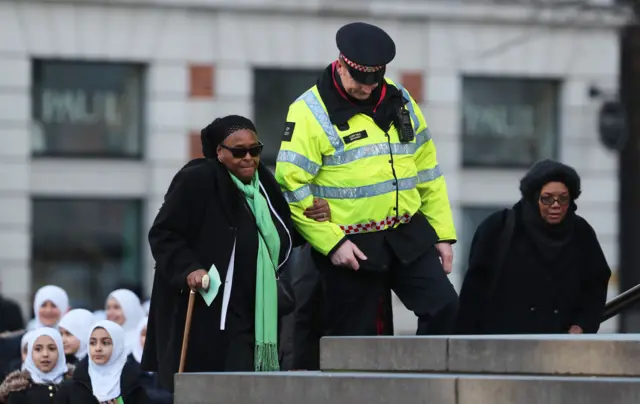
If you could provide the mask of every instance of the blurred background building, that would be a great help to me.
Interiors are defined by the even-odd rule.
[[[618,155],[602,146],[598,133],[598,113],[602,100],[590,96],[590,88],[616,97],[620,67],[619,31],[629,14],[611,1],[299,0],[96,0],[0,1],[0,274],[3,295],[17,299],[28,312],[35,289],[51,282],[68,290],[73,304],[98,309],[115,285],[126,281],[150,291],[154,268],[145,237],[173,175],[187,160],[200,155],[199,130],[218,116],[234,113],[254,118],[265,146],[265,161],[275,162],[288,104],[314,83],[319,72],[337,57],[334,32],[345,23],[360,20],[381,25],[396,41],[398,50],[387,76],[402,83],[422,106],[437,145],[439,161],[447,179],[459,236],[452,280],[460,286],[469,244],[475,228],[489,213],[517,202],[519,180],[534,161],[548,156],[574,166],[582,176],[583,191],[578,210],[595,228],[609,263],[617,275],[619,251]],[[397,301],[396,331],[415,332],[415,322]],[[611,294],[618,292],[618,277],[611,280]],[[616,330],[615,322],[609,322],[604,331]]]

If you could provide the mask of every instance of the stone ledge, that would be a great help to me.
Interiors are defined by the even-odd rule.
[[[522,377],[512,376],[479,376],[443,374],[354,373],[287,372],[275,373],[176,374],[175,404],[251,404],[258,403],[281,404],[405,404],[567,404],[630,404],[640,402],[640,378],[606,378],[535,376]]]
[[[435,372],[557,375],[640,376],[640,366],[636,360],[640,355],[640,336],[628,335],[591,335],[587,336],[555,335],[517,336],[395,337],[348,337],[322,338],[321,343],[321,369],[327,371],[372,371]]]

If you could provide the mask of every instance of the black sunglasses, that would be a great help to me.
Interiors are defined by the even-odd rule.
[[[569,195],[562,195],[558,197],[557,198],[551,195],[544,195],[539,197],[541,204],[548,206],[552,206],[556,201],[561,206],[569,204],[569,203],[571,199]]]
[[[239,159],[244,158],[248,152],[251,157],[257,157],[261,155],[264,145],[259,141],[258,144],[249,148],[230,147],[225,145],[221,143],[220,146],[225,149],[231,152],[233,157]]]

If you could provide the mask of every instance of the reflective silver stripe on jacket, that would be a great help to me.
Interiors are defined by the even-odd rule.
[[[411,100],[410,94],[408,92],[403,86],[400,85],[396,87],[401,91],[408,102],[407,104],[406,104],[409,110],[410,116],[414,123],[414,131],[418,132],[417,131],[419,127],[420,123],[418,119],[416,114],[415,109]]]
[[[287,150],[280,150],[277,157],[277,162],[286,162],[291,163],[299,167],[314,177],[320,169],[320,165],[312,161],[305,156],[299,153],[293,151]]]
[[[419,148],[431,139],[431,135],[428,127],[416,134],[416,143],[394,143],[389,146],[387,142],[363,146],[353,149],[345,151],[343,142],[337,132],[328,115],[317,96],[311,89],[298,98],[305,102],[316,120],[323,129],[332,146],[334,147],[335,153],[331,156],[323,156],[323,165],[332,166],[346,164],[364,158],[392,154],[403,155],[414,154]],[[279,154],[278,161],[286,161],[291,162],[313,175],[317,172],[315,168],[315,163],[303,161],[305,157],[301,155],[299,157],[290,155],[281,157]],[[410,115],[414,123],[414,129],[416,132],[420,125],[413,105],[410,101],[407,105]],[[408,92],[403,86],[398,86],[407,100],[411,99]]]
[[[337,154],[342,152],[344,149],[344,144],[332,123],[329,116],[315,94],[312,90],[309,90],[300,97],[305,102],[312,113],[325,132],[331,144],[334,148]]]
[[[368,198],[377,196],[396,191],[396,179],[391,179],[379,183],[357,187],[331,187],[312,184],[303,186],[294,191],[290,191],[284,192],[285,199],[290,203],[299,202],[312,195],[319,198],[334,199],[355,199]],[[397,189],[400,191],[415,189],[419,184],[432,181],[442,176],[442,174],[439,166],[435,166],[434,168],[420,171],[417,176],[397,180]]]

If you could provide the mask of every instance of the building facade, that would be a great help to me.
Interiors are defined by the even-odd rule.
[[[398,0],[288,2],[251,0],[79,1],[0,1],[0,275],[3,295],[17,299],[28,313],[35,289],[50,282],[68,289],[74,304],[98,309],[109,291],[122,282],[141,286],[150,293],[154,266],[145,237],[173,175],[188,159],[199,155],[199,130],[216,117],[234,113],[254,118],[266,147],[264,158],[271,164],[275,160],[288,104],[314,83],[319,72],[336,57],[335,32],[344,24],[358,19],[378,24],[390,33],[397,43],[397,57],[388,69],[388,76],[404,84],[422,107],[436,142],[440,165],[447,179],[459,237],[452,281],[459,287],[464,271],[468,246],[476,226],[487,214],[518,201],[518,185],[528,166],[540,158],[553,157],[575,167],[583,178],[583,191],[578,210],[594,226],[611,267],[616,271],[618,260],[618,206],[617,155],[604,149],[597,136],[598,101],[589,98],[592,85],[616,93],[619,67],[618,29],[626,17],[611,8],[539,7],[516,5]],[[416,325],[398,302],[396,321],[398,332],[410,332]],[[611,293],[616,293],[616,277],[612,278]]]

